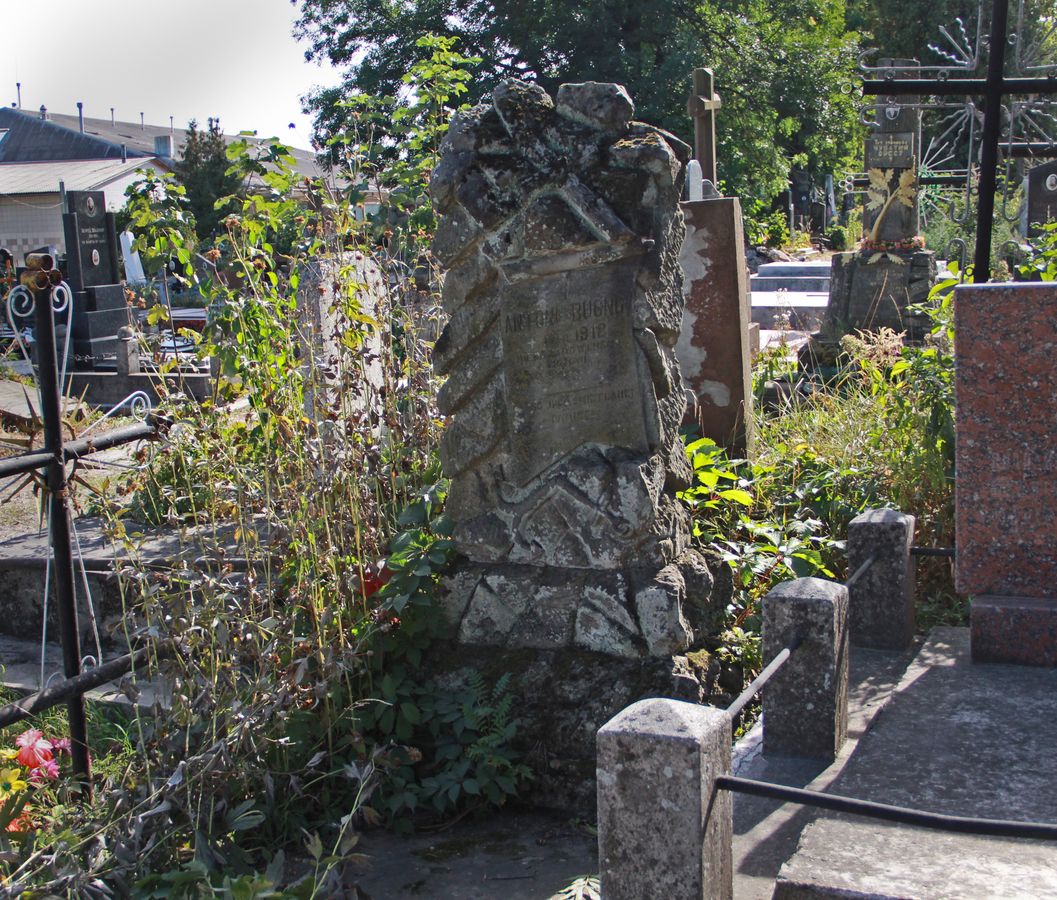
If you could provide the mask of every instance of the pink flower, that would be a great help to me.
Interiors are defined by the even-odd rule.
[[[62,739],[55,740],[51,742],[54,750],[58,753],[63,754],[70,754],[71,750],[70,738],[60,738]]]
[[[55,780],[59,774],[58,762],[52,758],[45,760],[36,768],[31,771],[29,775],[30,782],[36,785],[41,783],[45,778]]]
[[[44,762],[52,760],[53,756],[52,752],[53,748],[52,743],[44,739],[42,732],[36,729],[29,729],[16,738],[16,744],[20,749],[16,758],[19,764],[29,769],[35,769],[41,766]]]

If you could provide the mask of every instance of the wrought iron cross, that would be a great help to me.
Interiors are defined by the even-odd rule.
[[[714,90],[713,71],[707,68],[695,68],[693,74],[693,88],[688,104],[688,111],[694,123],[694,143],[695,157],[700,164],[703,178],[717,185],[715,113],[721,106],[721,100]]]
[[[980,175],[978,188],[977,227],[973,281],[984,284],[989,278],[991,244],[1003,97],[1015,94],[1040,94],[1057,96],[1057,75],[1039,78],[1023,77],[1006,77],[1004,73],[1008,20],[1008,0],[993,0],[989,45],[987,78],[908,79],[892,78],[863,81],[864,94],[892,97],[914,95],[957,96],[981,96],[985,97],[983,130],[981,138]]]

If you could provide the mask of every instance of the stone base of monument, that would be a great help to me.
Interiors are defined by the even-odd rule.
[[[724,609],[714,600],[713,578],[703,557],[694,551],[687,551],[668,566],[652,570],[567,568],[551,566],[460,564],[448,581],[443,603],[451,637],[467,645],[555,650],[564,648],[588,650],[631,660],[647,656],[666,657],[685,650],[697,635],[713,634]]]
[[[984,663],[1007,663],[1023,665],[1057,666],[1057,602],[1047,599],[1019,597],[978,596],[971,601],[970,621],[972,661]]]
[[[840,334],[853,333],[858,330],[877,330],[886,327],[898,332],[905,332],[911,341],[922,340],[931,327],[927,317],[908,312],[908,307],[925,301],[936,279],[937,269],[935,253],[931,251],[893,251],[886,253],[855,251],[835,254],[832,260],[829,301],[826,316],[828,330]]]
[[[72,324],[72,349],[79,368],[94,369],[104,357],[116,354],[117,334],[119,329],[132,324],[132,312],[127,304],[123,284],[88,287],[75,298],[75,312]]]
[[[727,681],[700,639],[717,632],[730,592],[729,576],[714,580],[702,555],[690,551],[659,571],[599,570],[509,565],[501,567],[462,562],[446,581],[442,600],[451,642],[432,652],[427,671],[439,674],[441,683],[465,681],[476,670],[490,683],[508,673],[519,728],[517,743],[536,774],[529,799],[536,805],[563,810],[595,808],[595,732],[619,711],[637,700],[656,696],[708,703]]]
[[[120,403],[134,392],[143,391],[155,402],[164,394],[179,392],[202,401],[212,395],[213,379],[210,374],[195,374],[167,375],[163,378],[156,374],[121,374],[115,371],[98,371],[75,371],[68,374],[66,393],[98,408],[106,410]]]
[[[511,744],[535,775],[518,796],[535,807],[576,813],[577,817],[592,820],[596,806],[596,733],[603,725],[628,706],[642,699],[660,697],[725,706],[732,699],[722,692],[717,676],[719,667],[706,652],[658,658],[629,659],[573,648],[554,650],[478,647],[448,641],[433,647],[424,666],[437,684],[447,689],[464,687],[476,673],[489,685],[508,675],[507,693],[513,700],[511,717],[517,719],[517,732]]]

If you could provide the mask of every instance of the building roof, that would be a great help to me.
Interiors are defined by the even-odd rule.
[[[58,193],[60,180],[67,190],[98,190],[119,178],[133,174],[141,166],[158,165],[159,161],[147,158],[133,158],[126,162],[109,159],[35,162],[27,163],[0,163],[0,195],[20,195]]]
[[[0,163],[35,162],[48,160],[121,159],[123,150],[130,157],[156,157],[155,139],[172,135],[173,151],[177,158],[187,138],[188,129],[117,121],[85,117],[83,134],[78,116],[46,112],[47,119],[42,119],[39,112],[0,106],[0,131],[8,131],[0,141]],[[316,155],[309,151],[291,148],[298,174],[315,178],[323,173],[316,162]],[[240,135],[225,135],[225,140],[230,143],[244,137]]]

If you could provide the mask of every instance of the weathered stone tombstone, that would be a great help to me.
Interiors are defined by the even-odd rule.
[[[1055,422],[1052,410],[1057,387],[1052,348],[1057,344],[1057,285],[1009,284],[958,286],[955,297],[957,429],[956,532],[957,536],[956,585],[959,592],[971,595],[971,650],[975,661],[1057,665],[1057,546],[1053,538],[1053,517],[1057,502],[1057,451],[1054,446]]]
[[[383,271],[376,261],[361,252],[346,251],[337,258],[314,261],[301,272],[297,294],[296,332],[305,374],[305,415],[324,419],[335,409],[343,408],[347,413],[364,410],[378,403],[385,383],[382,359],[382,339],[377,329],[361,329],[361,342],[355,353],[349,353],[347,329],[355,326],[350,314],[360,313],[375,319],[389,314],[389,290]],[[359,368],[359,377],[349,380],[342,380],[342,369],[350,365]],[[351,283],[357,286],[354,297],[345,296],[343,286]]]
[[[105,197],[103,191],[69,191],[65,194],[67,211],[63,216],[67,261],[67,279],[73,293],[72,318],[72,344],[75,369],[96,369],[104,358],[114,356],[117,351],[119,329],[130,324],[128,308],[123,285],[119,283],[118,244],[114,216],[105,210]]]
[[[446,614],[462,660],[471,648],[483,648],[513,673],[526,703],[564,708],[586,734],[561,734],[565,725],[540,726],[541,740],[556,757],[576,757],[580,792],[592,783],[594,729],[646,691],[658,696],[672,690],[673,657],[692,646],[695,634],[711,627],[711,577],[704,559],[689,548],[689,520],[674,494],[692,478],[679,433],[686,402],[674,349],[683,315],[678,257],[684,229],[678,205],[689,148],[655,128],[631,121],[633,105],[623,88],[610,84],[562,85],[554,101],[539,87],[508,80],[484,103],[453,118],[431,188],[442,219],[432,250],[446,270],[442,299],[450,319],[435,347],[434,368],[448,379],[437,396],[441,412],[449,417],[440,456],[451,481],[446,507],[461,558],[446,587]]]
[[[1027,183],[1027,238],[1037,236],[1042,230],[1039,226],[1045,223],[1057,222],[1057,159],[1034,167],[1028,172]]]
[[[726,448],[732,457],[747,457],[752,447],[752,396],[749,357],[749,303],[740,201],[735,197],[720,197],[714,188],[716,173],[714,116],[721,103],[713,88],[712,71],[698,68],[694,73],[694,89],[687,107],[695,122],[695,145],[705,187],[703,198],[681,203],[687,229],[680,256],[683,277],[683,307],[682,329],[676,349],[683,378],[696,398],[695,422],[702,434]]]
[[[908,312],[908,306],[925,301],[937,276],[935,253],[925,250],[919,230],[917,171],[920,157],[920,111],[914,107],[914,98],[908,97],[901,106],[881,104],[876,107],[877,126],[865,141],[865,165],[869,181],[863,217],[865,235],[860,250],[833,255],[826,329],[835,336],[859,330],[877,330],[885,326],[918,340],[927,328],[926,319]],[[880,60],[880,64],[896,72],[917,63],[911,60]]]

